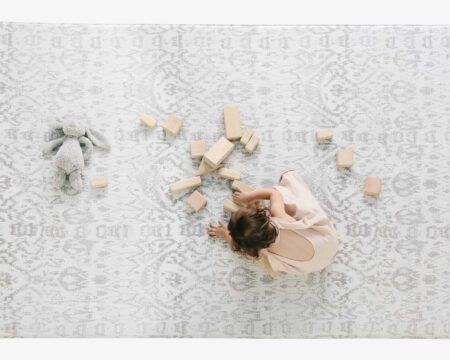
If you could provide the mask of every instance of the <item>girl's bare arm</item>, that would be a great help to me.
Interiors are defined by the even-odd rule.
[[[249,203],[259,200],[270,200],[270,208],[272,216],[292,220],[293,218],[286,213],[282,196],[278,191],[272,188],[267,188],[263,189],[259,189],[246,193],[237,193],[236,197],[235,197],[237,201]]]

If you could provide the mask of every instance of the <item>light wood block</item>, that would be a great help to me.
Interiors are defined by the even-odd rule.
[[[169,115],[171,116],[168,116],[163,125],[163,129],[165,130],[166,134],[169,134],[175,137],[180,133],[182,126],[182,122],[178,117],[174,115]]]
[[[249,128],[246,128],[243,132],[241,137],[240,142],[242,145],[246,145],[249,141],[253,134],[253,129]]]
[[[201,159],[206,151],[206,142],[203,140],[194,140],[196,141],[191,141],[190,146],[191,158],[194,159]]]
[[[232,213],[237,211],[241,208],[239,206],[230,199],[226,199],[224,202],[224,210],[225,210]]]
[[[353,151],[350,149],[338,149],[336,154],[337,168],[351,168],[353,164]]]
[[[200,176],[196,176],[191,178],[181,180],[171,184],[170,187],[170,191],[173,193],[178,192],[192,188],[197,187],[201,185],[201,178]]]
[[[379,197],[379,195],[381,191],[382,180],[380,178],[376,177],[366,177],[365,180],[364,191],[364,195],[368,196]]]
[[[331,129],[327,129],[323,130],[317,131],[315,135],[316,137],[317,142],[322,142],[331,141],[333,136],[333,133]]]
[[[242,193],[246,193],[250,192],[254,190],[254,188],[238,180],[234,180],[231,185],[232,189],[236,191],[240,191]]]
[[[203,158],[209,166],[214,167],[212,168],[217,168],[224,159],[230,155],[234,148],[234,144],[232,143],[224,137],[222,137],[204,154]]]
[[[241,126],[240,121],[240,112],[238,107],[233,106],[229,106],[224,108],[224,119],[226,138],[230,140],[237,140],[241,138],[242,134]]]
[[[140,122],[145,125],[151,128],[155,128],[157,123],[155,119],[149,115],[143,114],[139,117]]]
[[[108,178],[105,176],[102,176],[92,179],[90,183],[92,188],[103,188],[107,186],[108,182]]]
[[[222,167],[223,168],[221,168],[217,170],[217,174],[219,177],[231,180],[240,180],[240,172],[230,169]]]
[[[205,159],[202,159],[200,163],[199,167],[196,172],[195,175],[199,176],[203,176],[207,174],[212,172],[217,169],[210,166],[206,163]],[[219,166],[220,168],[220,165]]]
[[[197,212],[201,209],[206,205],[207,201],[206,197],[202,195],[199,191],[195,190],[186,200],[187,205],[195,212]]]
[[[252,153],[255,150],[259,143],[259,137],[256,135],[254,133],[248,142],[245,147],[245,151],[248,153]]]

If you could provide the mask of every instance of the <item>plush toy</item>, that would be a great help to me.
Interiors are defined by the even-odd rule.
[[[70,184],[78,193],[82,188],[82,174],[84,169],[85,163],[90,157],[93,151],[93,147],[96,146],[107,150],[110,146],[106,140],[101,134],[94,130],[88,129],[85,125],[78,121],[72,120],[64,120],[63,122],[52,125],[52,129],[53,133],[57,133],[59,137],[47,143],[42,152],[46,155],[56,152],[55,160],[55,164],[57,168],[55,179],[56,186],[61,188],[65,182],[67,175]]]

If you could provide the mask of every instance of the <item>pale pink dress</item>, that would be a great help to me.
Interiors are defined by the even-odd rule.
[[[306,261],[294,260],[275,254],[266,249],[261,250],[260,253],[264,259],[266,270],[273,275],[279,272],[284,272],[292,274],[303,274],[321,270],[332,262],[337,252],[338,244],[337,234],[331,222],[311,192],[308,186],[300,176],[292,170],[283,174],[278,186],[273,187],[282,194],[286,210],[296,221],[292,221],[273,217],[270,221],[279,229],[291,230],[310,241],[314,249],[314,254],[312,258]],[[280,241],[279,236],[276,241]],[[269,264],[270,269],[266,269]]]

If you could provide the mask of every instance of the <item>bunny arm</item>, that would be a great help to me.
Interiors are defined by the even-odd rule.
[[[91,141],[87,137],[83,136],[82,136],[78,139],[80,143],[85,145],[84,150],[82,150],[84,160],[87,161],[89,160],[93,151],[93,145]]]
[[[91,141],[93,145],[97,146],[106,150],[110,150],[110,145],[104,136],[97,131],[93,129],[87,129],[86,132],[86,137]]]
[[[65,139],[65,136],[59,138],[48,142],[44,145],[43,149],[43,153],[44,155],[48,155],[57,150],[63,143]]]

